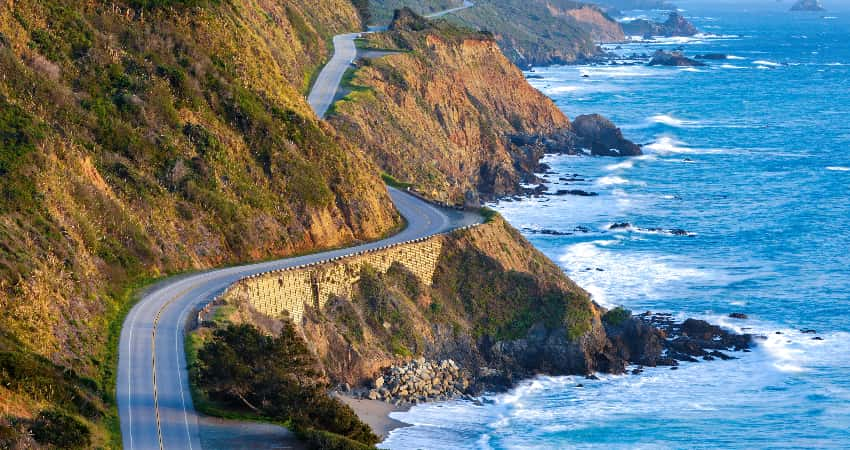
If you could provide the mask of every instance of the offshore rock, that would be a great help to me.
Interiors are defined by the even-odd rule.
[[[654,54],[648,65],[653,66],[660,65],[669,66],[692,67],[696,67],[705,66],[706,64],[701,62],[684,56],[682,52],[678,51],[667,52],[662,50],[657,50]]]
[[[642,154],[640,146],[624,138],[621,130],[608,119],[598,114],[576,116],[573,122],[573,130],[580,139],[582,147],[590,149],[593,155],[604,156],[636,156]]]
[[[799,0],[791,7],[791,11],[826,11],[822,4],[820,0]]]

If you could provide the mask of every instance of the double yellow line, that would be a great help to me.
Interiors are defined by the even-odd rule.
[[[156,360],[156,334],[158,329],[158,325],[162,314],[168,307],[178,299],[202,283],[198,282],[181,291],[166,302],[158,311],[154,319],[151,340],[152,363],[153,377],[153,383],[154,403],[156,424],[157,428],[158,440],[160,450],[164,450],[163,436],[162,434],[160,414],[158,404],[158,390],[157,383]]]

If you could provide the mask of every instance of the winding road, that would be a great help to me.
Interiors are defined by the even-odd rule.
[[[480,222],[479,214],[439,208],[396,189],[388,188],[391,199],[408,224],[404,230],[389,238],[348,248],[267,262],[207,271],[168,279],[152,287],[131,310],[124,321],[120,339],[117,395],[123,446],[127,449],[201,449],[198,413],[194,410],[190,393],[184,343],[184,330],[187,319],[194,310],[206,304],[232,284],[245,276],[329,259],[432,235]],[[344,73],[356,56],[354,40],[360,33],[338,35],[334,38],[335,54],[318,77],[308,100],[318,116],[323,117],[331,103]]]

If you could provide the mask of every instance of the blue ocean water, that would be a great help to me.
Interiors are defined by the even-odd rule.
[[[733,57],[698,69],[636,66],[616,67],[555,67],[536,69],[529,81],[549,96],[570,116],[598,111],[621,125],[627,137],[646,145],[645,156],[626,160],[560,156],[545,160],[558,175],[547,175],[549,189],[582,189],[600,193],[598,197],[556,196],[495,204],[496,208],[604,306],[623,305],[635,311],[653,310],[706,319],[767,337],[752,353],[740,354],[737,360],[683,364],[679,370],[651,369],[640,375],[602,376],[597,382],[577,377],[538,377],[481,406],[466,402],[425,405],[392,416],[414,426],[395,430],[382,446],[397,448],[850,448],[850,107],[850,5],[825,1],[831,12],[788,14],[789,3],[766,0],[750,5],[740,2],[679,2],[685,14],[710,36],[625,45],[617,51],[644,53],[681,46],[687,54],[726,53]],[[575,233],[564,237],[533,233],[540,228]],[[631,222],[631,230],[614,232],[607,227],[614,222]],[[687,230],[693,236],[679,236],[650,228]],[[729,312],[746,312],[748,320],[727,319]],[[587,182],[561,182],[557,179],[575,174]],[[800,332],[811,327],[817,335]]]

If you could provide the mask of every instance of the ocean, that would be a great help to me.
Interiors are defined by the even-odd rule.
[[[631,140],[644,144],[645,156],[629,159],[551,156],[544,161],[558,174],[546,176],[548,189],[581,189],[599,193],[599,197],[547,196],[494,204],[498,211],[605,307],[622,305],[638,313],[648,310],[706,319],[733,329],[766,336],[751,353],[736,353],[738,360],[685,363],[676,371],[658,367],[637,375],[601,375],[599,381],[575,377],[537,377],[480,405],[463,401],[418,406],[392,416],[413,426],[393,431],[382,448],[850,448],[850,4],[825,1],[828,13],[789,13],[790,2],[752,1],[677,2],[704,35],[609,47],[623,55],[684,48],[686,54],[723,53],[731,57],[699,68],[631,66],[566,66],[535,69],[528,81],[553,99],[568,116],[598,112],[611,118]],[[630,223],[632,227],[612,232],[611,223]],[[727,318],[732,311],[748,314],[748,320]],[[540,234],[539,230],[555,230],[569,235]],[[658,14],[636,10],[631,16]],[[562,181],[558,178],[580,178],[586,181]]]

